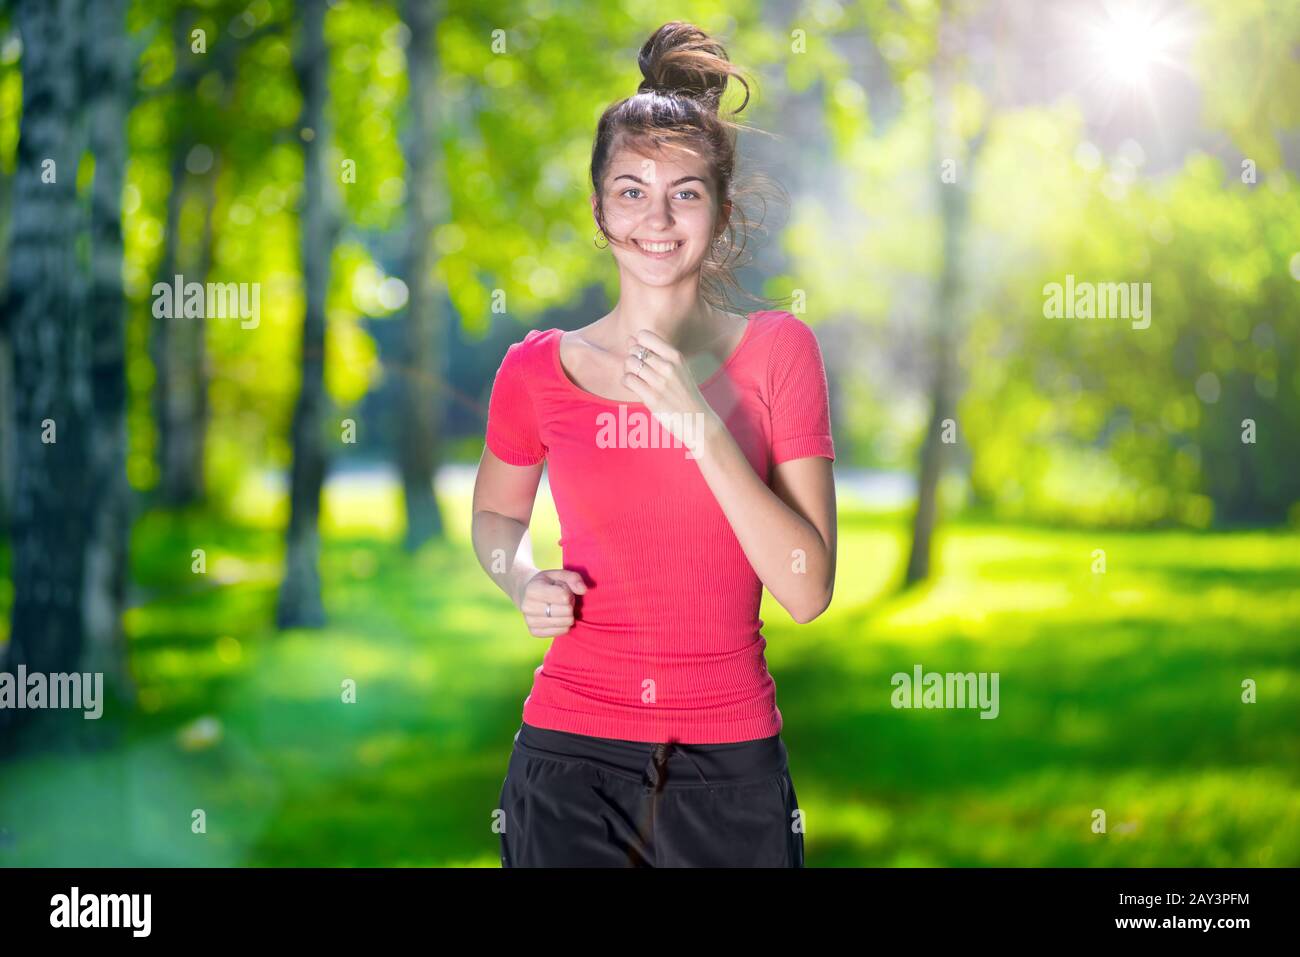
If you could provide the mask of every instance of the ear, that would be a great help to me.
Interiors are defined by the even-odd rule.
[[[716,239],[723,234],[729,222],[733,207],[732,201],[726,199],[721,206],[718,221],[713,238]]]
[[[590,197],[590,202],[593,219],[599,229],[599,224],[596,220],[597,196],[594,192]]]

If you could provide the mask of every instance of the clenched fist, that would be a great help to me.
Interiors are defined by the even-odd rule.
[[[527,582],[521,594],[518,604],[531,634],[537,637],[552,637],[566,633],[575,621],[573,608],[575,596],[586,593],[587,586],[578,572],[565,569],[540,570]]]

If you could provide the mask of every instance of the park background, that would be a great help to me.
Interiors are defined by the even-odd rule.
[[[580,327],[604,313],[618,290],[610,254],[594,248],[587,176],[595,121],[608,103],[637,89],[636,50],[663,21],[686,18],[718,37],[758,81],[741,136],[742,166],[785,187],[740,278],[752,293],[784,299],[818,334],[830,378],[839,507],[838,577],[831,608],[800,627],[766,594],[762,614],[811,866],[1295,866],[1300,864],[1300,183],[1300,4],[1293,0],[732,2],[9,0],[0,18],[0,671],[103,671],[110,700],[98,722],[74,712],[0,711],[0,865],[498,865],[492,817],[523,700],[545,647],[473,559],[469,504],[492,378],[507,346],[533,327]],[[999,673],[1000,714],[892,708],[892,674],[925,671]],[[1044,286],[1075,281],[1151,283],[1151,323],[1046,316]],[[154,317],[153,284],[185,280],[260,284],[260,319]],[[532,528],[539,566],[559,566],[558,527],[544,482]]]

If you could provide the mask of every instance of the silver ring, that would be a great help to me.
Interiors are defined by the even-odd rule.
[[[640,358],[640,363],[637,370],[638,374],[643,370],[645,363],[644,358]]]
[[[648,352],[647,347],[641,346],[638,357],[643,363]]]
[[[545,614],[547,617],[551,617],[551,604],[547,602],[545,609]]]

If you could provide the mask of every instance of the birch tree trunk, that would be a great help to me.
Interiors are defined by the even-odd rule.
[[[954,366],[953,345],[961,262],[960,241],[967,217],[967,195],[963,188],[954,183],[939,185],[942,230],[943,259],[935,307],[935,326],[931,336],[931,352],[932,368],[930,421],[922,444],[917,485],[917,503],[913,521],[911,550],[906,571],[905,584],[910,586],[928,578],[930,573],[932,547],[938,508],[938,487],[946,457],[946,447],[943,437],[945,420],[954,418],[953,385]]]
[[[962,294],[964,269],[964,244],[969,218],[970,184],[988,129],[987,121],[970,141],[963,163],[952,182],[945,182],[938,176],[942,160],[936,121],[934,169],[939,204],[942,250],[942,262],[932,322],[930,349],[932,370],[930,419],[921,450],[917,487],[917,503],[913,521],[911,547],[903,586],[909,587],[929,578],[934,535],[937,522],[939,485],[948,455],[944,436],[946,420],[952,419],[956,430],[957,371],[955,350],[962,339]],[[952,110],[951,85],[945,73],[936,82],[936,115],[950,115]]]
[[[203,500],[203,453],[206,434],[207,381],[203,361],[206,320],[202,317],[182,317],[178,303],[175,317],[154,319],[149,343],[155,371],[153,399],[157,437],[155,460],[158,472],[158,493],[162,502],[172,507],[192,504]],[[171,185],[167,200],[163,255],[158,280],[172,286],[178,273],[186,281],[206,282],[206,269],[200,265],[198,276],[189,268],[196,264],[182,261],[181,223],[187,200],[194,194],[193,182],[187,171],[187,157],[196,143],[189,112],[182,110],[170,125],[171,147],[170,167]],[[190,29],[195,20],[194,12],[177,8],[172,21],[172,45],[179,63],[190,57]],[[224,43],[214,57],[224,71],[233,54]],[[210,171],[204,191],[210,201],[216,174]],[[212,210],[209,200],[205,224],[204,242]],[[187,80],[191,86],[197,77]]]
[[[438,316],[432,283],[433,254],[431,234],[436,219],[438,198],[432,138],[436,123],[434,85],[436,73],[433,42],[436,12],[429,0],[404,0],[403,17],[410,32],[407,54],[408,76],[408,121],[402,145],[411,200],[408,210],[404,276],[409,295],[403,326],[404,358],[401,375],[400,416],[397,439],[399,464],[405,497],[407,523],[406,546],[413,551],[434,537],[443,537],[444,525],[432,486],[439,461],[442,385],[445,380],[446,335]]]
[[[81,146],[77,51],[81,10],[77,0],[25,0],[14,5],[15,17],[22,40],[22,111],[16,165],[8,303],[14,375],[13,419],[5,425],[13,437],[14,477],[11,524],[13,607],[3,670],[13,672],[20,663],[33,673],[78,671],[84,645],[83,606],[90,495],[91,431],[90,329],[76,247],[80,219],[75,181]],[[1,740],[12,740],[10,729],[33,714],[32,709],[0,709]]]
[[[122,625],[126,597],[131,500],[126,474],[126,436],[125,305],[123,282],[122,196],[126,159],[126,120],[134,84],[133,55],[126,36],[126,0],[96,0],[87,6],[86,36],[94,40],[82,45],[82,64],[88,121],[88,144],[96,160],[90,212],[90,293],[91,365],[90,480],[96,502],[90,521],[86,560],[85,603],[87,650],[85,670],[104,673],[106,683],[124,700],[134,699]]]
[[[321,491],[327,464],[326,425],[328,402],[324,380],[326,333],[325,305],[337,220],[333,206],[334,172],[327,167],[328,130],[324,119],[328,92],[328,52],[324,35],[325,0],[307,0],[301,5],[302,21],[294,65],[303,98],[299,126],[304,135],[304,177],[301,218],[302,263],[306,304],[301,343],[301,384],[293,419],[290,488],[290,518],[286,541],[286,566],[278,602],[277,617],[278,627],[321,627],[325,622],[319,575],[319,519]]]
[[[12,417],[13,389],[10,333],[7,313],[0,307],[0,426],[0,487],[0,533],[8,527],[14,478],[13,467],[12,433],[8,426]],[[0,305],[4,302],[7,295],[7,282],[9,271],[8,257],[11,223],[12,179],[0,171]]]

